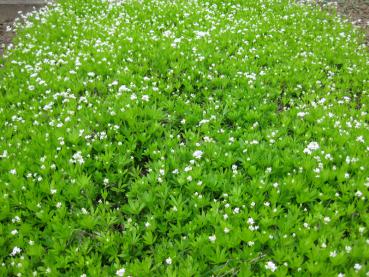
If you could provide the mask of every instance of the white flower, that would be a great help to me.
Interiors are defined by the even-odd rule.
[[[236,207],[237,208],[234,208],[233,212],[234,214],[238,214],[240,212],[240,208]]]
[[[325,224],[329,223],[331,220],[329,217],[324,217],[324,219],[323,219]]]
[[[142,100],[148,102],[149,100],[149,96],[147,95],[143,95],[142,98]]]
[[[121,277],[124,276],[125,272],[125,270],[126,269],[122,268],[116,271],[116,275]]]
[[[203,155],[203,151],[199,150],[197,150],[193,153],[193,157],[195,157],[197,159],[201,159],[202,155]]]
[[[192,167],[190,166],[188,166],[184,168],[184,172],[188,172],[192,170]]]
[[[21,253],[22,249],[16,246],[16,248],[15,246],[10,254],[10,256],[14,256],[20,253]]]
[[[8,172],[11,173],[9,174],[16,175],[17,172],[16,169],[12,169]]]
[[[304,150],[303,152],[306,154],[310,154],[314,151],[320,148],[319,144],[317,142],[313,141],[314,142],[310,142]]]
[[[172,260],[169,256],[165,261],[167,265],[171,265],[172,264]]]
[[[116,80],[114,81],[110,84],[107,86],[117,86],[118,85],[118,81]]]
[[[59,202],[56,204],[56,208],[61,208],[62,204],[63,203]]]
[[[130,98],[132,101],[137,99],[137,97],[135,93],[134,93],[132,94],[131,94]]]
[[[226,233],[226,234],[230,232],[230,229],[226,227],[224,229],[224,233]]]
[[[265,267],[267,270],[271,270],[273,272],[277,270],[277,266],[271,261],[270,261],[266,263]]]
[[[12,220],[13,223],[20,222],[21,220],[19,216],[15,216]]]
[[[18,231],[15,229],[11,231],[11,234],[14,235],[18,234]]]
[[[298,114],[297,112],[297,116],[301,118],[302,118],[308,113],[304,112],[299,112]]]
[[[330,252],[330,257],[336,257],[337,255],[337,253],[335,249],[334,251]]]
[[[362,267],[363,266],[357,263],[354,265],[354,269],[357,271],[361,270]]]
[[[208,32],[200,31],[196,31],[193,33],[195,33],[197,38],[201,38],[206,36],[210,34]]]
[[[253,241],[249,241],[247,242],[248,246],[252,247],[250,246],[253,246],[255,243]]]
[[[2,154],[1,156],[0,154],[0,158],[7,158],[8,154],[7,150],[4,150]]]
[[[360,136],[356,138],[356,141],[359,142],[364,143],[365,141],[363,137],[364,136]]]
[[[361,198],[363,194],[361,191],[357,191],[355,194],[356,197]]]
[[[216,236],[214,235],[210,236],[209,237],[210,242],[214,243],[216,239]]]
[[[50,189],[50,193],[53,194],[54,194],[58,191],[55,189]]]
[[[70,159],[70,163],[76,164],[77,163],[81,165],[84,163],[84,160],[80,151],[76,152],[72,157],[72,159]]]
[[[131,90],[127,87],[127,86],[123,85],[119,87],[119,92],[126,92]]]

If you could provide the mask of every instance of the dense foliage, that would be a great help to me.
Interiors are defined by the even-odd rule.
[[[207,0],[137,0],[117,1],[87,0],[81,1],[65,0],[50,5],[17,21],[15,25],[18,35],[3,57],[4,66],[0,71],[0,263],[0,275],[5,276],[115,276],[249,276],[253,275],[300,276],[340,276],[365,275],[369,268],[368,192],[369,182],[369,137],[368,126],[369,56],[362,33],[347,22],[309,5],[285,0]]]

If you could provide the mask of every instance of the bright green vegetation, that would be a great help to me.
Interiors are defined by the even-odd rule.
[[[5,276],[124,276],[249,276],[253,275],[300,276],[364,276],[369,269],[369,204],[369,128],[368,124],[369,56],[362,33],[343,20],[312,7],[287,1],[146,0],[108,1],[89,0],[83,1],[65,0],[30,15],[24,23],[17,22],[18,33],[13,48],[7,51],[0,74],[0,208],[0,275]]]

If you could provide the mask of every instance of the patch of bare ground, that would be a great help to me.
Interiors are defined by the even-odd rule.
[[[14,32],[6,32],[7,26],[13,25],[12,24],[16,17],[17,17],[23,13],[24,14],[33,10],[37,8],[41,7],[41,5],[31,4],[0,4],[0,56],[2,55],[7,44],[8,45],[11,41],[12,37],[15,35]]]
[[[358,26],[363,29],[366,35],[366,43],[369,47],[369,0],[334,0],[336,1],[328,0],[316,0],[315,2],[321,7],[327,10],[332,11],[336,11],[338,15],[342,16],[346,18],[356,26]]]
[[[367,43],[369,46],[369,0],[342,0],[337,2],[337,8],[339,13],[345,15],[349,19],[356,25],[362,27],[365,31],[366,33]]]

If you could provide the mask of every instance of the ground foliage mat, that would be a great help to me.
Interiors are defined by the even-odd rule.
[[[343,20],[311,6],[290,1],[223,1],[209,0],[137,1],[65,0],[47,6],[16,23],[17,37],[4,53],[4,67],[0,69],[0,262],[0,276],[37,276],[236,276],[267,275],[284,276],[364,276],[369,269],[368,191],[369,141],[368,122],[369,56],[362,32]]]

